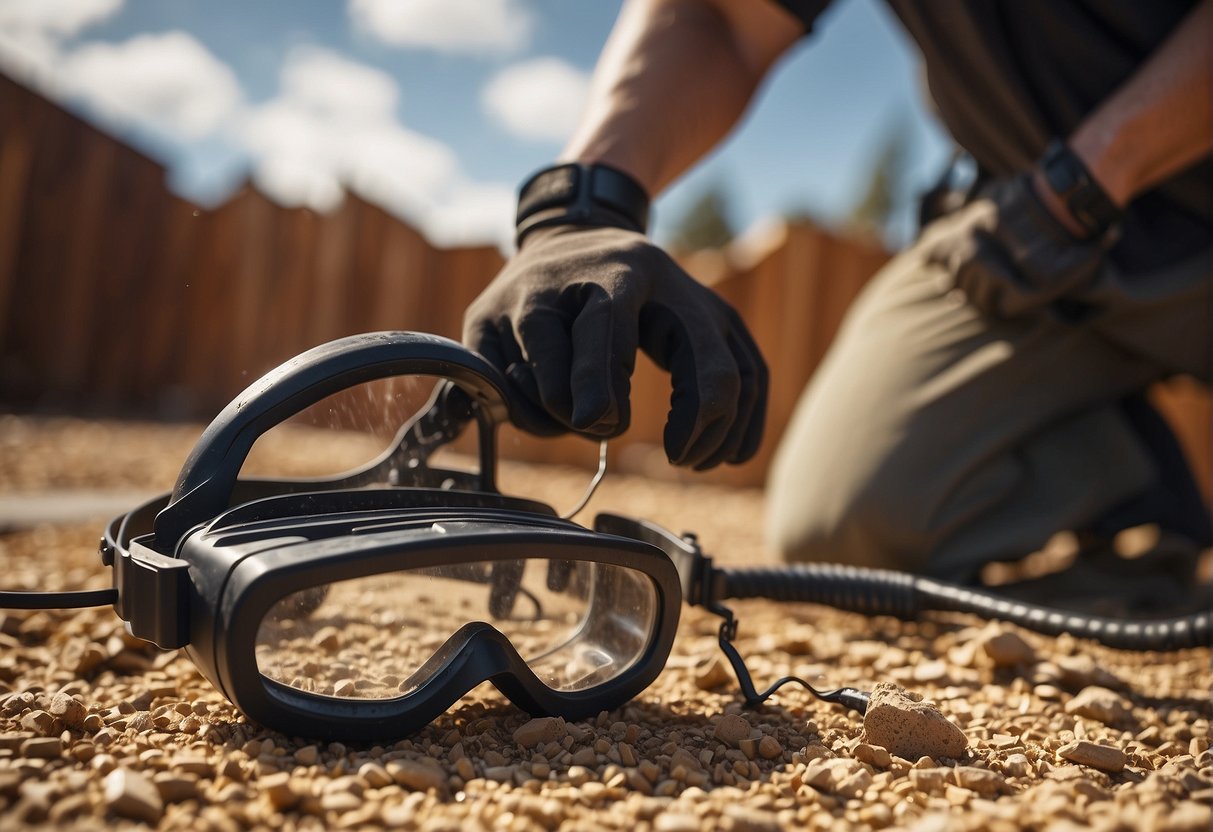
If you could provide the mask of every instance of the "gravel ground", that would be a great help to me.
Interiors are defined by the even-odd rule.
[[[962,616],[910,624],[808,606],[746,601],[735,605],[742,624],[738,645],[760,683],[791,672],[822,685],[881,686],[881,699],[865,719],[790,689],[759,712],[739,709],[735,681],[717,656],[714,616],[685,608],[673,656],[659,680],[632,704],[586,721],[530,720],[485,684],[414,738],[377,746],[314,743],[250,725],[196,672],[188,658],[131,639],[108,608],[75,612],[0,612],[0,827],[110,828],[151,824],[167,829],[324,828],[729,830],[811,828],[1209,830],[1213,803],[1213,753],[1209,747],[1211,654],[1205,649],[1169,654],[1126,654],[1069,638],[1051,639]],[[200,428],[0,417],[0,496],[70,490],[141,492],[168,488]],[[729,564],[766,562],[760,543],[761,493],[609,476],[590,507],[639,514],[678,530],[694,529],[709,552]],[[6,589],[101,587],[109,583],[94,550],[101,522],[32,527],[0,534],[0,561]],[[360,440],[289,428],[263,440],[250,471],[303,474],[337,470],[369,450]],[[511,465],[502,474],[505,490],[570,506],[585,485],[585,472]]]

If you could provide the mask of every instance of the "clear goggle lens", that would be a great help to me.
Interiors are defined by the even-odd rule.
[[[634,665],[644,653],[654,630],[659,599],[653,581],[643,572],[615,565],[580,561],[531,558],[401,570],[342,581],[297,592],[281,599],[269,610],[258,628],[255,649],[258,671],[268,679],[307,692],[349,699],[384,700],[407,694],[424,682],[417,672],[459,628],[471,622],[484,621],[505,635],[536,676],[555,691],[579,691],[610,681]]]

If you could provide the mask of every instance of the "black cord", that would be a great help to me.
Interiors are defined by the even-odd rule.
[[[908,620],[926,611],[971,613],[987,619],[1000,619],[1049,636],[1065,633],[1090,639],[1114,648],[1141,651],[1165,651],[1210,645],[1212,630],[1209,610],[1165,620],[1122,620],[1059,610],[1003,598],[993,593],[953,585],[900,572],[829,564],[801,564],[761,569],[714,569],[716,588],[712,594],[718,599],[764,598],[772,600],[810,602],[869,615],[889,615]]]
[[[0,591],[0,609],[54,609],[95,607],[111,605],[118,601],[118,593],[116,588],[111,587],[105,589],[58,592],[20,591]]]

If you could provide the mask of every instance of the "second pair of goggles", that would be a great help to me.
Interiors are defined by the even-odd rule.
[[[733,643],[737,623],[722,599],[755,597],[817,602],[861,612],[912,617],[924,609],[977,612],[1052,633],[1068,631],[1120,647],[1159,649],[1209,643],[1208,615],[1139,625],[1034,608],[903,574],[826,565],[734,570],[715,567],[690,535],[677,536],[649,522],[600,513],[591,529],[561,518],[546,504],[501,494],[496,485],[496,426],[510,417],[503,378],[487,361],[451,340],[418,333],[392,332],[354,336],[319,346],[285,363],[249,387],[209,425],[190,454],[173,491],[113,520],[101,541],[102,560],[113,569],[113,589],[78,593],[0,593],[0,606],[60,607],[111,604],[133,634],[168,649],[183,648],[206,677],[252,720],[285,733],[345,740],[383,740],[417,731],[485,680],[530,714],[580,719],[619,706],[645,689],[662,670],[671,649],[683,600],[722,616],[719,641],[738,677],[746,704],[757,706],[788,681],[800,683],[825,700],[863,711],[868,697],[852,687],[822,692],[791,676],[759,693]],[[356,384],[401,374],[443,377],[428,407],[402,427],[392,448],[379,458],[335,480],[262,480],[237,478],[248,452],[261,433],[326,397]],[[474,419],[479,424],[478,473],[432,468],[428,457]]]

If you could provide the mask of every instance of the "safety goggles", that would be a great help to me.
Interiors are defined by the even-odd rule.
[[[507,412],[501,381],[491,366],[453,342],[415,333],[351,337],[310,351],[272,372],[231,403],[203,433],[172,492],[112,521],[102,543],[103,560],[114,568],[115,609],[133,634],[165,648],[183,648],[207,678],[250,718],[287,733],[365,740],[413,732],[486,680],[526,711],[578,718],[620,705],[648,686],[663,668],[676,631],[681,601],[678,573],[664,550],[637,538],[585,529],[538,502],[501,495],[495,488],[495,427]],[[236,476],[256,438],[279,421],[352,384],[400,374],[445,377],[429,407],[401,430],[393,451],[336,480],[240,480]],[[471,420],[478,420],[480,468],[477,474],[430,467],[428,457]]]

